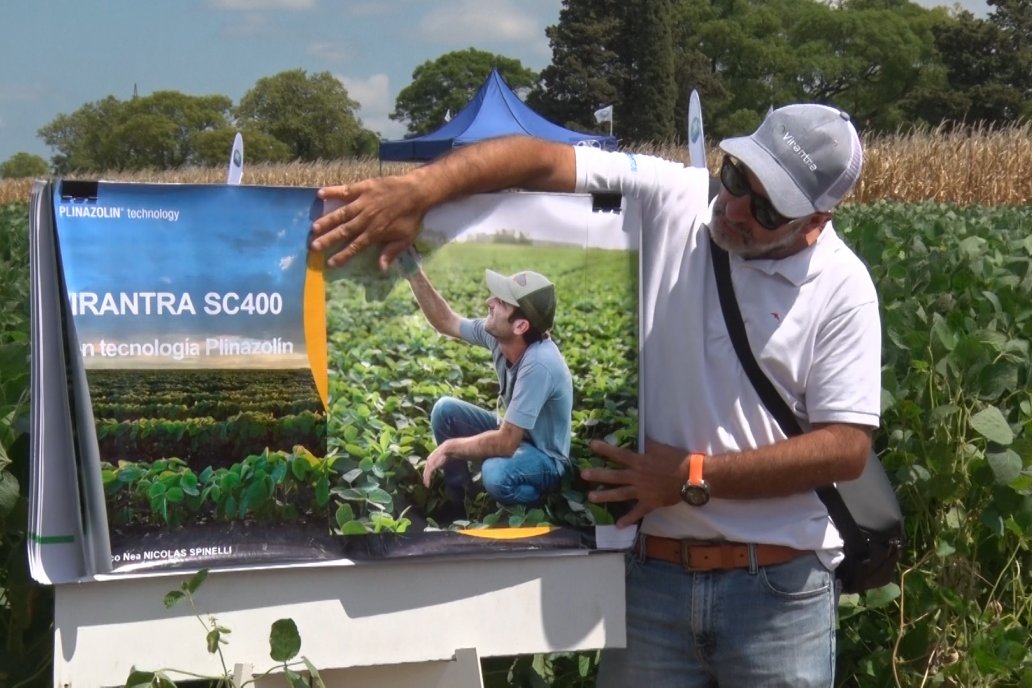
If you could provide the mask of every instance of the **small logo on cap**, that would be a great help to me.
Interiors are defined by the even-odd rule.
[[[791,151],[797,155],[812,172],[817,170],[817,166],[805,149],[799,144],[794,136],[786,130],[782,138]]]
[[[514,275],[513,279],[519,286],[524,287],[527,285],[527,278],[526,273],[519,273],[516,275]]]

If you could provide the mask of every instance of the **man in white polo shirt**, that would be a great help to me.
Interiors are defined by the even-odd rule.
[[[585,480],[612,486],[589,494],[593,502],[634,501],[620,525],[641,522],[641,531],[627,580],[628,649],[605,652],[599,684],[617,686],[830,686],[833,682],[837,594],[833,571],[842,557],[842,540],[814,488],[857,477],[863,469],[880,412],[880,324],[876,293],[865,267],[837,236],[830,221],[835,208],[858,180],[862,163],[861,144],[847,114],[826,106],[807,104],[775,109],[751,136],[722,141],[721,192],[708,204],[706,171],[655,158],[550,144],[526,138],[501,139],[466,148],[405,175],[320,190],[320,195],[348,203],[314,223],[314,250],[353,241],[330,262],[344,261],[370,244],[382,244],[384,268],[414,237],[427,208],[465,194],[515,186],[539,190],[619,192],[638,201],[642,210],[645,453],[637,454],[593,441],[591,449],[612,460],[615,468],[584,471]],[[751,347],[761,367],[807,431],[789,439],[764,408],[733,349],[719,304],[711,259],[711,241],[730,253],[731,277]]]

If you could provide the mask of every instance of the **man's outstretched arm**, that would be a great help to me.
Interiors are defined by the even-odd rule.
[[[326,187],[318,192],[322,200],[336,199],[344,202],[343,206],[324,215],[313,223],[312,230],[315,236],[310,248],[321,251],[340,244],[346,246],[327,261],[332,266],[340,265],[371,245],[381,245],[380,266],[384,270],[400,252],[414,241],[426,211],[442,203],[471,194],[511,188],[561,192],[574,191],[576,169],[574,147],[523,136],[495,139],[460,148],[430,164],[415,169],[403,175],[368,179],[354,184]]]
[[[421,269],[415,264],[414,271],[407,275],[412,291],[420,308],[429,323],[440,333],[455,338],[460,338],[460,326],[462,318],[451,307],[435,288]]]

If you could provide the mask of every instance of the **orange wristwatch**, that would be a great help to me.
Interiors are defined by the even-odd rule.
[[[683,501],[692,506],[701,506],[706,504],[710,498],[709,486],[703,479],[703,470],[704,454],[692,453],[689,457],[689,472],[688,481],[681,487],[680,494]]]

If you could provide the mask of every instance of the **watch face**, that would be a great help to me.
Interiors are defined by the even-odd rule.
[[[700,484],[685,483],[681,489],[681,499],[692,506],[701,506],[705,504],[709,501],[710,497],[708,486],[704,482]]]

